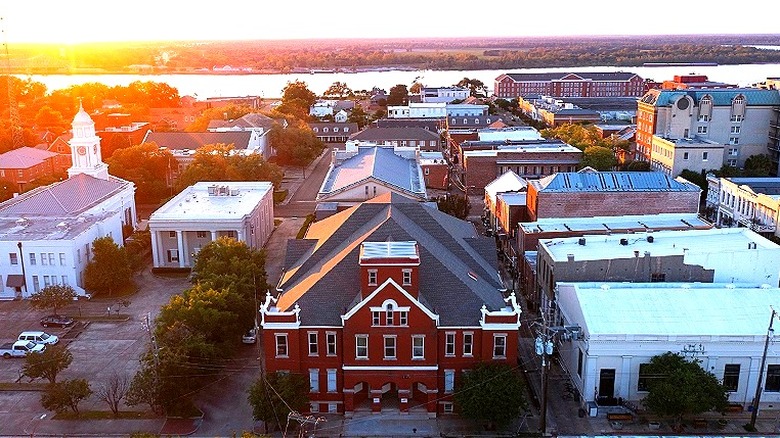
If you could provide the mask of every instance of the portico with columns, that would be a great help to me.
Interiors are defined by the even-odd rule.
[[[175,268],[188,269],[193,266],[195,256],[205,245],[222,237],[233,238],[246,243],[250,248],[260,248],[266,243],[273,229],[273,185],[269,182],[201,182],[187,188],[153,213],[149,218],[154,268]]]

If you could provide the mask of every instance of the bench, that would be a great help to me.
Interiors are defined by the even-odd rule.
[[[707,428],[707,420],[704,418],[697,418],[693,420],[693,427],[697,429]]]
[[[726,412],[731,413],[739,413],[743,412],[744,408],[741,404],[731,404],[727,406],[726,411]]]
[[[608,413],[607,416],[608,421],[612,422],[613,421],[623,421],[632,422],[634,419],[633,414],[629,413]]]

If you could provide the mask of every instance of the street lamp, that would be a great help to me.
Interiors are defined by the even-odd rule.
[[[30,435],[31,438],[34,437],[36,431],[38,426],[39,426],[41,421],[45,419],[47,416],[47,414],[43,414],[38,417],[38,420],[35,424]]]

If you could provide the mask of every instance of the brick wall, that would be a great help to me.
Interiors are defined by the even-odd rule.
[[[529,185],[528,205],[532,221],[542,218],[554,218],[608,216],[639,215],[667,213],[698,213],[699,201],[699,192],[542,192],[536,192],[534,188]]]

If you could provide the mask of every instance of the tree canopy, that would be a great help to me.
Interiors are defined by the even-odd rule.
[[[275,426],[279,430],[281,430],[291,409],[298,411],[306,410],[309,402],[308,398],[309,386],[308,379],[304,376],[297,374],[276,372],[259,376],[248,390],[248,399],[253,411],[253,418]]]
[[[470,91],[470,96],[477,97],[487,97],[487,86],[481,81],[477,79],[472,79],[465,77],[455,85],[459,87],[468,88]]]
[[[679,354],[668,352],[653,357],[648,364],[643,364],[640,369],[640,385],[644,385],[649,392],[642,402],[644,406],[656,415],[674,417],[679,423],[685,415],[694,415],[713,410],[721,412],[728,406],[728,394],[726,388],[722,385],[714,374],[703,369],[700,365],[699,361],[687,359]]]
[[[399,84],[392,87],[387,98],[387,105],[404,105],[408,104],[409,100],[409,93],[406,85],[402,84]]]
[[[324,148],[324,144],[320,141],[309,127],[302,123],[298,124],[293,124],[284,129],[275,126],[271,131],[270,136],[270,142],[276,153],[275,159],[279,163],[283,165],[306,166],[321,154]]]
[[[584,151],[580,166],[585,167],[589,166],[600,171],[611,171],[617,164],[617,160],[612,149],[600,146],[587,146]]]
[[[22,369],[22,374],[32,379],[39,378],[45,378],[52,384],[56,383],[57,375],[71,364],[73,357],[71,352],[62,344],[48,345],[45,350],[39,354],[30,354],[26,356],[24,365]]]
[[[249,113],[254,112],[252,108],[244,105],[228,104],[228,105],[210,108],[203,110],[199,116],[189,125],[185,129],[186,132],[206,132],[211,121],[216,120],[226,120],[226,121],[238,119]]]
[[[107,161],[112,174],[132,182],[136,185],[136,201],[140,203],[156,203],[170,196],[170,178],[174,169],[178,169],[178,163],[169,149],[161,149],[156,143],[152,142],[117,150]]]
[[[92,257],[85,269],[84,273],[85,289],[99,293],[106,293],[110,296],[115,291],[119,290],[132,284],[132,272],[125,248],[118,246],[110,236],[106,236],[94,240],[92,244]]]
[[[261,155],[255,154],[248,155],[233,153],[234,145],[214,144],[203,146],[196,151],[192,163],[182,172],[177,181],[177,188],[182,189],[200,181],[271,181],[277,188],[282,180],[283,173],[277,164],[267,162]]]
[[[310,90],[305,82],[298,80],[292,82],[288,82],[284,88],[280,105],[275,109],[282,113],[291,115],[301,120],[307,120],[310,108],[317,100],[317,96]]]
[[[328,98],[340,99],[353,96],[354,94],[353,90],[344,83],[337,81],[332,84],[326,90],[323,94],[323,97]]]
[[[77,295],[74,289],[68,285],[48,285],[38,292],[33,293],[30,297],[30,303],[34,308],[43,310],[50,309],[56,316],[57,310],[71,303],[75,299]]]
[[[455,400],[464,416],[478,421],[501,426],[505,425],[518,416],[527,405],[525,384],[521,375],[511,365],[495,362],[480,362],[472,370],[464,374],[460,382],[456,387]]]

